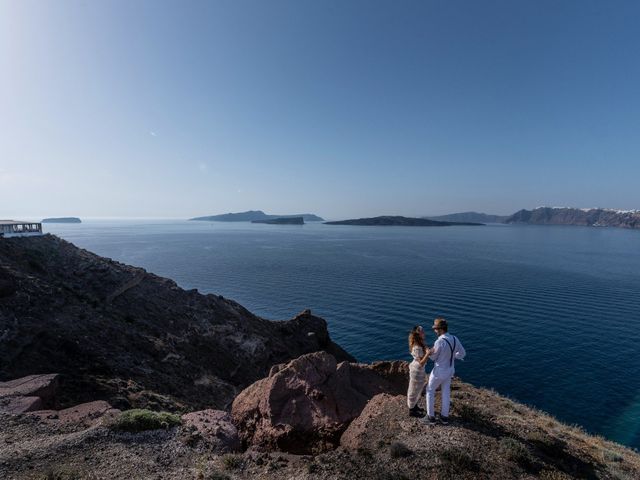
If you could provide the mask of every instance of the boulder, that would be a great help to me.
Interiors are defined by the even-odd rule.
[[[244,445],[301,454],[315,453],[333,448],[339,443],[340,436],[352,420],[360,414],[370,398],[379,393],[406,393],[406,386],[401,385],[401,375],[404,370],[403,362],[381,362],[375,365],[353,364],[346,362],[338,363],[333,356],[325,352],[317,352],[301,356],[285,365],[280,365],[272,369],[269,377],[256,382],[240,393],[233,402],[232,415]],[[405,377],[403,385],[408,382]]]
[[[15,397],[0,397],[0,413],[15,415],[40,409],[42,408],[42,402],[40,397],[30,397],[19,396]]]
[[[227,412],[210,409],[205,410],[188,413],[182,416],[183,426],[183,433],[182,437],[186,444],[193,446],[201,446],[216,453],[226,453],[240,451],[241,444],[238,432],[232,421],[231,415]]]
[[[61,410],[42,410],[30,412],[29,415],[37,417],[42,421],[49,424],[54,424],[66,427],[89,427],[97,424],[103,420],[106,416],[112,417],[120,411],[113,408],[108,402],[100,400],[81,404]]]
[[[15,397],[39,397],[42,403],[41,407],[55,407],[59,375],[57,374],[41,374],[37,375],[32,375],[4,382],[0,382],[0,398]]]
[[[402,419],[406,414],[406,396],[397,396],[386,394],[378,394],[370,400],[359,416],[351,423],[341,436],[340,445],[346,449],[354,451],[361,449],[371,449],[376,448],[378,443],[392,427],[397,429],[397,425],[399,421],[397,417],[398,412],[402,412]]]

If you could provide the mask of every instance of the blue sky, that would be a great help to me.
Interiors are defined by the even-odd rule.
[[[64,215],[154,217],[183,217],[259,208],[272,213],[313,212],[331,218],[388,214],[421,215],[473,210],[504,214],[541,205],[563,205],[583,207],[640,208],[640,28],[640,3],[635,1],[319,1],[62,1],[0,0],[0,217]]]

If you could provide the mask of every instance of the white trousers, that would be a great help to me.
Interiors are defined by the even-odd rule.
[[[426,389],[426,395],[427,416],[434,417],[435,399],[435,392],[439,386],[441,389],[441,416],[448,417],[450,404],[450,398],[451,376],[446,375],[444,376],[435,376],[432,371],[429,377],[429,380]]]

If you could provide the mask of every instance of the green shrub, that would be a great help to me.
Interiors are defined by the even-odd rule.
[[[474,424],[480,427],[486,428],[490,428],[494,426],[493,423],[492,418],[484,412],[470,405],[462,403],[464,404],[457,404],[454,406],[454,410],[460,417],[463,421],[469,423]]]
[[[552,456],[556,456],[564,450],[564,443],[560,440],[542,431],[535,431],[530,433],[526,436],[526,440],[533,446],[547,455]]]
[[[205,477],[208,480],[231,480],[231,477],[223,473],[217,472],[212,472]]]
[[[522,443],[515,439],[510,437],[505,437],[500,440],[499,445],[499,450],[503,457],[509,460],[516,462],[522,466],[529,466],[533,463],[533,459],[528,449]]]
[[[149,430],[164,429],[180,425],[181,421],[180,416],[166,412],[156,412],[144,409],[132,409],[123,412],[113,420],[110,426],[113,430],[131,432],[140,432]]]
[[[226,454],[222,456],[223,465],[226,470],[234,470],[240,468],[242,465],[242,455]]]
[[[477,463],[463,448],[457,447],[450,447],[439,452],[438,456],[443,466],[448,472],[459,473],[466,471],[475,471],[478,467]]]
[[[79,471],[69,467],[57,467],[50,470],[41,478],[44,480],[82,480],[88,477]]]
[[[393,442],[389,448],[390,456],[393,458],[402,458],[410,456],[413,452],[404,444],[400,442]]]

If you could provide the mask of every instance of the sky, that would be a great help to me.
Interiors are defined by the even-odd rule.
[[[144,1],[0,0],[0,218],[59,216],[102,217],[187,217],[253,209],[279,214],[311,212],[333,219],[389,214],[432,215],[472,210],[503,215],[540,205],[640,209],[640,1],[539,0],[470,1],[278,0]]]

